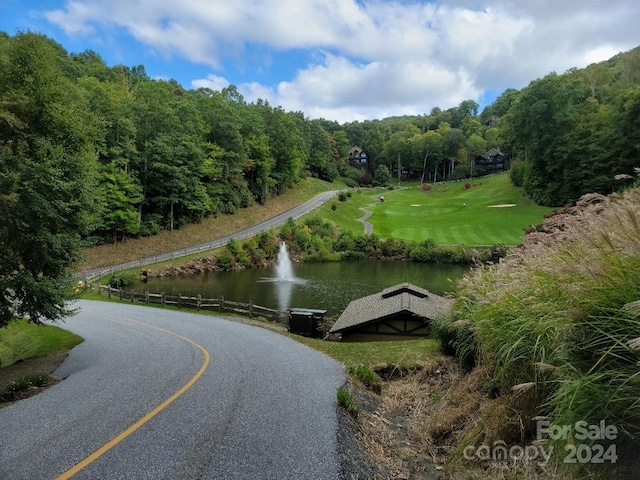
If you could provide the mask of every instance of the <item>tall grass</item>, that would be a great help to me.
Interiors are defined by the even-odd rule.
[[[631,435],[640,432],[640,249],[640,190],[634,189],[621,196],[587,195],[574,207],[547,218],[538,230],[527,235],[522,246],[512,252],[497,265],[477,268],[460,282],[457,300],[451,315],[438,323],[437,330],[441,339],[464,360],[490,368],[496,394],[506,396],[524,393],[528,400],[517,404],[523,419],[546,414],[556,425],[574,425],[579,419],[595,425],[602,420]]]

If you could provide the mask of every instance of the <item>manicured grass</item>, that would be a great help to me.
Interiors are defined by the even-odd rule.
[[[340,202],[337,197],[317,210],[317,213],[323,217],[329,219],[338,225],[344,230],[349,230],[357,234],[363,234],[363,223],[356,221],[365,214],[359,207],[365,208],[370,205],[379,203],[378,197],[381,195],[386,195],[387,190],[377,189],[368,189],[361,189],[351,190],[351,196],[344,202]],[[336,209],[332,210],[331,205],[336,204]],[[309,215],[315,215],[316,213],[312,213]]]
[[[354,191],[347,202],[338,202],[337,210],[333,211],[326,205],[318,212],[344,228],[359,233],[363,232],[362,223],[356,221],[363,214],[359,207],[371,205],[372,216],[367,220],[374,225],[374,233],[382,238],[392,238],[419,242],[430,238],[439,244],[460,245],[516,245],[522,242],[527,227],[541,223],[545,214],[552,212],[552,208],[538,206],[531,200],[523,196],[522,188],[512,185],[507,174],[477,179],[471,183],[471,188],[465,188],[465,182],[434,184],[431,192],[426,193],[417,185],[387,190],[383,189]],[[513,205],[509,207],[491,207],[495,205]],[[385,202],[379,202],[379,196],[384,196]]]
[[[348,367],[355,367],[360,365],[373,366],[384,364],[394,365],[400,367],[410,368],[430,358],[439,353],[439,343],[434,339],[425,339],[401,341],[366,342],[332,342],[308,338],[290,334],[292,338],[332,357]]]
[[[7,367],[18,361],[41,357],[68,350],[83,341],[81,337],[56,326],[31,324],[25,320],[20,320],[11,323],[8,327],[0,330],[0,367]]]

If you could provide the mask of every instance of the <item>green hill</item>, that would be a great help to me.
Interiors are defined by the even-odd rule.
[[[355,194],[345,203],[338,203],[334,212],[328,204],[319,213],[335,222],[341,227],[357,233],[363,233],[363,223],[356,221],[363,216],[362,207],[373,212],[368,221],[374,225],[373,232],[380,237],[416,241],[431,239],[440,244],[459,245],[516,245],[522,242],[526,229],[542,222],[544,215],[551,212],[552,208],[539,206],[523,195],[523,189],[512,185],[507,174],[475,179],[472,183],[461,182],[436,184],[427,193],[418,185],[390,190],[361,191]],[[379,196],[384,196],[385,201],[381,202]]]

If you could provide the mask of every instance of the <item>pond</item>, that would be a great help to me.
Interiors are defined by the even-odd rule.
[[[196,275],[152,278],[135,286],[137,292],[164,293],[172,295],[196,296],[200,294],[204,298],[224,298],[228,300],[255,304],[275,309],[286,310],[293,307],[302,308],[327,309],[327,316],[340,314],[352,300],[378,292],[387,287],[404,282],[408,282],[440,295],[455,290],[456,283],[470,268],[466,266],[454,265],[439,265],[386,260],[363,260],[348,262],[308,263],[292,264],[292,279],[279,280],[277,266],[267,269],[251,269],[227,272],[211,272]]]

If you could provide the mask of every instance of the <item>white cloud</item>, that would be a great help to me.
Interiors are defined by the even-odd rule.
[[[393,1],[377,0],[299,0],[295,2],[276,0],[137,0],[69,0],[62,9],[47,13],[48,20],[72,35],[98,35],[102,32],[125,31],[148,49],[167,58],[182,58],[212,67],[213,73],[206,78],[192,80],[193,87],[206,85],[216,89],[233,81],[235,67],[244,69],[238,88],[248,100],[262,97],[279,106],[333,119],[379,118],[383,115],[428,112],[434,106],[448,108],[467,98],[480,100],[488,89],[499,92],[510,87],[519,88],[551,71],[563,72],[569,68],[584,66],[640,44],[640,31],[637,27],[640,10],[636,0],[619,0],[607,3],[597,0],[531,0],[527,2],[512,2],[508,0]],[[305,62],[292,69],[277,63],[291,51]],[[276,77],[279,69],[295,72],[286,77],[267,81],[259,79]],[[244,80],[254,74],[253,81]],[[225,78],[217,76],[223,70]]]
[[[230,85],[229,81],[223,77],[217,76],[213,74],[209,74],[206,78],[193,80],[191,83],[192,87],[196,89],[201,88],[208,88],[215,91],[220,91]]]
[[[328,118],[343,122],[368,118],[382,118],[389,115],[418,114],[427,113],[435,105],[453,106],[466,99],[479,97],[479,93],[463,68],[455,72],[426,63],[412,62],[402,62],[390,65],[380,62],[357,64],[345,58],[327,54],[323,64],[313,65],[299,72],[292,80],[280,82],[275,88],[267,88],[255,82],[237,86],[247,101],[254,101],[260,98],[268,100],[272,105],[279,105],[288,110],[303,111],[312,118]]]

